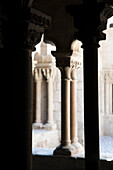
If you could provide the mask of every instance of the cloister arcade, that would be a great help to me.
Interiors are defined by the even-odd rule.
[[[33,74],[36,84],[35,83],[36,90],[33,92],[37,94],[34,98],[34,102],[36,105],[33,112],[35,116],[33,123],[33,129],[40,129],[38,133],[33,133],[33,148],[35,153],[38,152],[37,147],[48,148],[54,148],[60,144],[61,138],[61,75],[60,71],[56,66],[56,62],[54,56],[52,56],[51,51],[56,50],[55,46],[51,46],[46,44],[42,40],[35,52],[34,51],[32,55],[33,61]],[[70,114],[68,118],[70,123],[69,122],[68,128],[70,132],[69,136],[72,144],[76,146],[75,149],[74,155],[80,152],[83,152],[84,140],[84,108],[83,104],[84,102],[83,95],[84,97],[83,86],[83,49],[81,48],[82,44],[79,40],[76,40],[72,43],[71,48],[73,51],[71,59],[71,65],[68,72],[69,90],[68,99],[67,99],[69,106]],[[112,62],[113,64],[112,57],[112,47],[113,43],[112,34],[113,36],[112,20],[112,16],[108,21],[107,26],[107,30],[103,32],[107,33],[106,41],[100,41],[100,47],[98,51],[99,56],[98,60],[99,64],[99,74],[98,78],[99,82],[99,113],[99,119],[100,125],[99,136],[113,136],[113,113],[112,106],[113,108],[112,100],[113,102],[112,93],[113,95],[112,89]],[[106,75],[110,74],[111,77],[106,80]],[[52,81],[51,85],[49,85],[49,81]],[[50,50],[48,54],[48,49]],[[70,115],[73,114],[73,116]]]
[[[19,169],[30,170],[85,170],[113,170],[113,161],[100,160],[99,141],[99,127],[102,133],[112,133],[112,115],[113,109],[112,105],[113,97],[111,94],[113,90],[113,68],[112,64],[113,54],[107,53],[111,47],[107,40],[112,39],[112,23],[110,27],[109,37],[106,28],[107,20],[113,16],[113,0],[59,0],[55,1],[51,0],[19,0],[15,1],[4,0],[0,2],[0,47],[1,65],[0,69],[1,87],[1,120],[4,124],[1,129],[2,138],[2,142],[1,146],[6,149],[3,153],[2,158],[6,158],[3,165],[3,169],[21,170]],[[56,146],[52,155],[42,156],[32,154],[32,123],[34,120],[33,128],[41,128],[52,131],[61,127],[61,133],[58,133],[58,138],[61,138],[59,145]],[[48,57],[44,57],[46,49],[45,43],[53,43],[57,49],[51,52],[52,56],[48,53]],[[40,43],[43,34],[44,36],[44,43],[40,44],[45,48],[41,52],[42,55],[35,53],[36,45]],[[80,113],[83,116],[84,123],[83,129],[84,133],[83,141],[80,135],[79,126],[81,121]],[[83,148],[83,144],[85,152],[84,158],[76,158],[72,156]],[[58,99],[61,104],[61,115],[54,114],[53,110],[58,109]],[[57,94],[60,90],[58,84],[61,80],[61,90],[60,94],[61,98],[57,98]],[[34,70],[32,70],[32,54],[33,50],[35,55],[34,58]],[[41,100],[41,96],[47,98],[45,108],[41,105],[46,102]],[[60,77],[60,81],[55,77],[55,73]],[[83,56],[83,60],[80,59],[81,53]],[[103,50],[105,55],[100,55]],[[101,118],[99,123],[99,112]],[[55,87],[54,79],[57,82]],[[84,74],[80,76],[80,71]],[[47,93],[43,93],[45,88]],[[84,101],[82,105],[80,100]],[[43,92],[39,93],[42,88]],[[107,65],[111,61],[110,66]],[[32,103],[36,98],[36,102]],[[55,105],[51,105],[54,101]],[[102,132],[103,126],[105,130]],[[82,86],[82,79],[83,81],[83,89]],[[106,132],[107,127],[109,128]],[[99,54],[100,56],[98,61]],[[34,87],[33,85],[34,78]]]

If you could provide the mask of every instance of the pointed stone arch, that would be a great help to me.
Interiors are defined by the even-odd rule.
[[[100,31],[102,31],[106,29],[107,21],[109,18],[113,16],[113,6],[111,6],[107,4],[106,4],[103,10],[101,11],[100,16],[100,26],[99,27]]]

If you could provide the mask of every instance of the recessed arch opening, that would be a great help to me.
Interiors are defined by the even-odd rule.
[[[112,17],[108,19],[106,29],[107,30],[102,32],[106,33],[106,40],[102,41],[100,41],[100,47],[98,52],[99,56],[98,60],[99,64],[99,110],[99,114],[100,142],[100,158],[103,159],[112,160],[113,157],[112,156],[110,153],[106,153],[105,148],[104,150],[107,140],[112,141],[113,139],[112,134],[112,130],[113,120],[112,122],[113,116],[113,90],[113,83],[111,83],[111,77],[109,80],[111,84],[109,95],[111,95],[109,102],[108,101],[106,98],[108,89],[105,87],[107,87],[103,81],[105,81],[107,75],[104,75],[104,78],[102,72],[106,70],[106,65],[104,69],[103,64],[107,64],[106,59],[106,57],[102,57],[108,54],[105,50],[107,51],[107,48],[109,48],[108,50],[109,52],[109,56],[111,55],[112,57],[112,51],[110,52],[110,47],[108,44],[108,46],[104,48],[103,46],[105,46],[103,44],[107,43],[108,40],[110,45],[110,43],[112,40],[111,34],[109,37],[109,31],[113,29],[112,26],[113,21],[113,17]],[[75,59],[79,62],[76,64],[79,64],[81,62],[77,75],[78,79],[77,100],[78,101],[77,106],[77,110],[78,114],[77,121],[78,130],[77,132],[78,136],[78,140],[84,147],[84,122],[83,99],[83,53],[83,49],[81,48],[82,42],[78,41],[80,40],[76,40],[72,42],[71,49],[73,52],[72,56],[74,57],[74,56],[78,57]],[[51,55],[51,51],[55,51],[56,49],[54,44],[50,42],[48,43],[53,45],[45,45],[48,50],[45,52],[50,55]],[[37,56],[39,59],[40,55],[40,49],[36,47],[37,49],[34,56],[34,61],[36,65]],[[110,106],[111,105],[112,114],[111,112],[109,115],[105,113],[105,108],[106,110],[108,106],[104,106],[108,103],[109,103]],[[47,140],[43,139],[45,140],[45,142],[41,141],[39,145],[40,146],[46,146],[45,149],[47,146]],[[59,114],[59,124],[59,133],[60,134],[61,127],[60,123],[61,119],[60,121],[61,110],[60,109]],[[78,157],[84,157],[84,153],[83,152],[80,154],[78,154]],[[57,145],[58,147],[58,142],[57,144],[55,144],[54,148],[51,148],[51,154]],[[61,92],[60,93],[61,88],[59,83],[59,87],[56,85],[59,90],[59,97]],[[111,143],[110,148],[110,152],[112,152],[113,147]],[[59,77],[61,80],[61,75],[60,71],[58,71]],[[60,105],[54,104],[58,107],[56,109],[60,108],[61,109]],[[59,143],[60,145],[60,141],[61,137],[59,134]],[[111,65],[111,72],[113,71],[113,67]],[[41,63],[43,60],[41,57],[40,59]],[[109,60],[110,65],[113,62]],[[44,45],[44,42],[41,41],[42,45]],[[82,57],[82,59],[80,59],[80,54]],[[44,51],[42,51],[42,52],[44,56]],[[45,121],[46,122],[47,120],[47,116]],[[60,100],[59,102],[61,102],[61,97]],[[47,87],[43,87],[46,88],[47,91]],[[47,96],[47,92],[45,92],[46,94]],[[35,141],[34,136],[33,139]],[[37,45],[40,46],[41,44]],[[38,150],[40,148],[39,146]],[[48,78],[43,78],[46,79]],[[46,108],[47,110],[47,105]]]

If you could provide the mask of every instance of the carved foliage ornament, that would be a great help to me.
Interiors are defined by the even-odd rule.
[[[80,68],[81,64],[81,62],[77,61],[71,60],[71,67],[72,69],[76,69]]]
[[[24,42],[24,47],[29,48],[33,51],[34,49],[35,51],[35,45],[39,43],[41,41],[42,33],[44,32],[39,32],[35,30],[28,30],[27,37]]]
[[[32,13],[30,14],[30,18],[31,22],[35,24],[35,25],[39,25],[40,27],[44,27],[44,29],[47,29],[51,27],[51,18],[48,16],[44,14],[39,11],[37,11],[33,9],[32,8]]]
[[[28,8],[26,9],[22,9],[20,13],[20,17],[15,21],[13,21],[8,25],[7,32],[6,42],[7,46],[9,46],[11,45],[11,41],[13,41],[13,45],[16,46],[27,49],[32,50],[32,51],[35,50],[35,45],[36,45],[40,42],[42,35],[44,32],[44,30],[50,28],[51,24],[51,18],[45,14],[39,11],[32,8]]]
[[[32,8],[31,7],[28,11],[29,17],[23,22],[27,22],[27,24],[29,20],[28,28],[26,34],[27,36],[25,38],[24,44],[26,48],[30,48],[31,50],[35,50],[35,45],[39,43],[41,39],[42,35],[44,32],[44,30],[50,28],[51,24],[51,18],[43,13]]]
[[[52,81],[53,81],[54,78],[56,73],[56,67],[52,67],[50,68],[43,68],[42,71],[43,76],[47,79],[45,80]]]
[[[40,67],[39,69],[35,69],[34,72],[35,80],[37,81],[42,80],[42,69]]]
[[[113,81],[113,71],[109,71],[111,72],[105,72],[104,75],[104,80],[109,82],[112,81]]]

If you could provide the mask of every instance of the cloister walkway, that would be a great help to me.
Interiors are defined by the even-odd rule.
[[[113,137],[109,136],[103,136],[101,137],[100,138],[100,159],[105,159],[109,161],[110,161],[112,160],[113,162]],[[55,148],[48,148],[50,149],[46,148],[33,148],[32,151],[33,155],[52,155]],[[82,152],[83,153],[76,154],[75,157],[84,157],[84,153]]]

